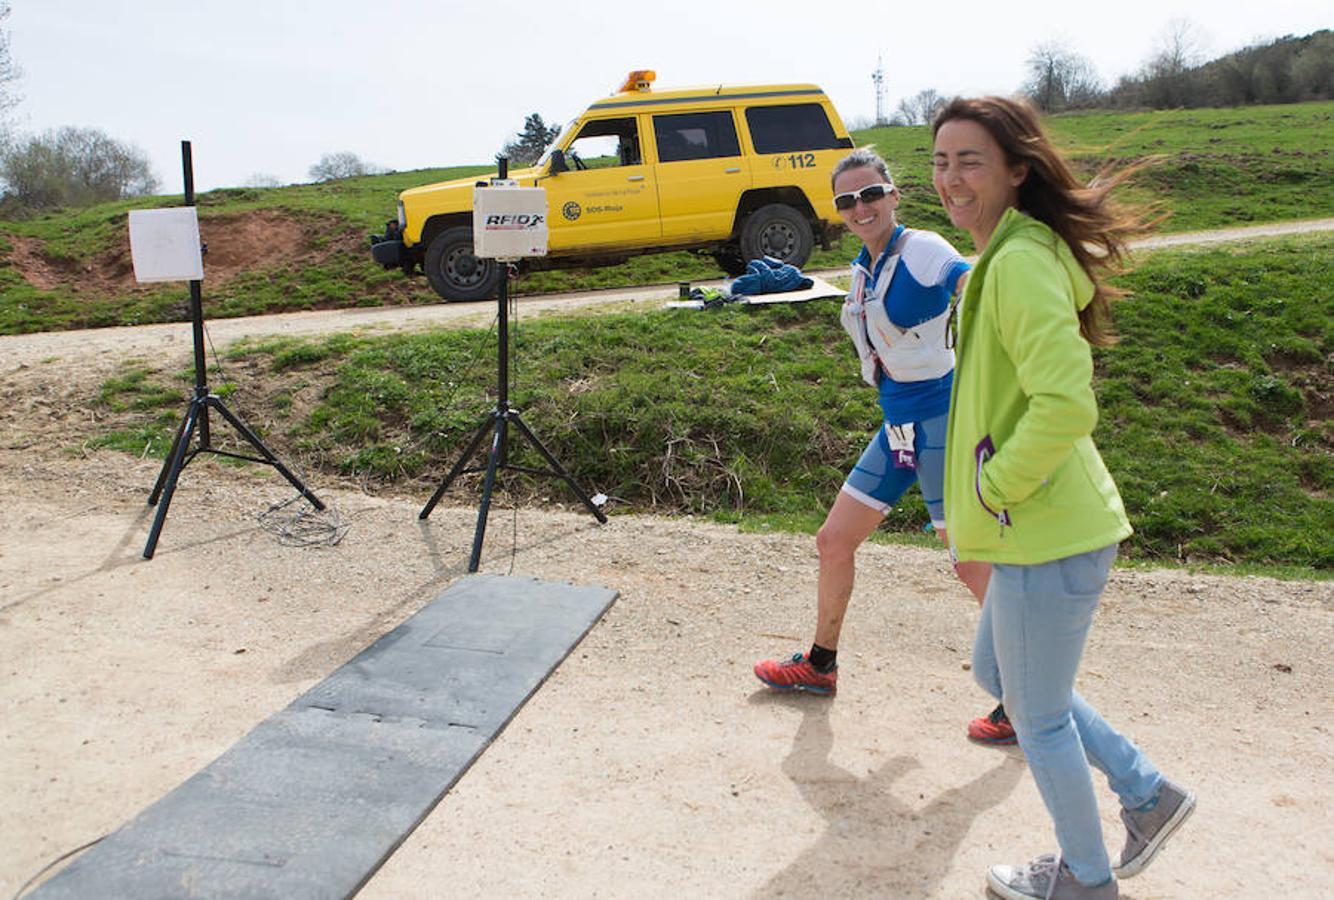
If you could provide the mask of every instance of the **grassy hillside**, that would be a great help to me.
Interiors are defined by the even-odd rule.
[[[1082,170],[1091,174],[1103,165],[1159,157],[1137,180],[1138,197],[1160,203],[1171,215],[1162,230],[1181,231],[1334,215],[1334,102],[1282,106],[1136,113],[1095,113],[1058,116],[1049,121],[1050,130]],[[201,227],[210,246],[205,293],[208,316],[220,317],[299,309],[439,302],[421,277],[409,280],[371,264],[365,234],[379,230],[394,213],[397,192],[411,186],[486,172],[484,165],[350,179],[323,185],[213,191],[199,196]],[[0,221],[0,334],[182,319],[187,316],[182,286],[138,287],[130,274],[125,212],[130,208],[179,204],[178,195],[55,213],[23,222]],[[856,142],[874,144],[891,163],[904,195],[901,217],[907,224],[938,229],[968,250],[968,239],[948,226],[930,185],[930,134],[925,127],[875,129],[854,134]],[[612,268],[531,274],[520,287],[524,291],[574,289],[720,277],[710,261],[688,253],[642,257]],[[810,268],[845,266],[856,248],[847,236],[840,247],[815,253]]]
[[[1193,231],[1262,222],[1324,217],[1334,214],[1334,102],[1263,107],[1156,111],[1136,113],[1105,112],[1071,113],[1046,120],[1055,141],[1081,172],[1090,176],[1109,163],[1118,166],[1146,159],[1156,159],[1135,181],[1128,197],[1161,205],[1170,215],[1161,228],[1165,232]],[[900,171],[905,193],[904,221],[924,223],[965,243],[965,236],[951,230],[931,189],[929,128],[874,128],[855,137],[873,143]]]
[[[1121,343],[1096,353],[1096,386],[1103,413],[1095,436],[1118,482],[1137,532],[1128,545],[1132,557],[1157,561],[1224,562],[1286,567],[1303,574],[1334,572],[1334,440],[1331,314],[1334,310],[1334,237],[1324,235],[1230,247],[1156,253],[1119,282],[1134,294],[1116,308]],[[701,513],[751,526],[813,530],[880,417],[873,393],[860,382],[848,341],[836,322],[836,301],[805,304],[556,317],[520,322],[514,351],[515,401],[532,427],[583,485],[615,497],[614,509]],[[237,387],[232,402],[309,469],[347,474],[428,494],[494,401],[494,335],[478,329],[412,335],[275,342],[236,349],[222,365]],[[191,375],[182,372],[172,385],[133,367],[104,388],[104,412],[114,428],[95,443],[135,452],[165,453]],[[915,494],[883,526],[901,536],[920,535],[927,518]],[[574,502],[561,484],[515,476],[508,485],[523,496]],[[521,439],[513,441],[520,462],[539,464]],[[476,500],[476,484],[466,484],[456,496],[464,504]]]

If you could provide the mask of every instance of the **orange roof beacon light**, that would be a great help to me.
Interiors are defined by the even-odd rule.
[[[652,82],[656,79],[656,72],[652,70],[632,70],[617,93],[624,93],[632,91],[646,92],[650,90]]]

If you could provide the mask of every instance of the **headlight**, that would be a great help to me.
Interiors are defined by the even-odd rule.
[[[400,199],[397,204],[397,214],[400,233],[406,228],[406,221],[404,204]]]

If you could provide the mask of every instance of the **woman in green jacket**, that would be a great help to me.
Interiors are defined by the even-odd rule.
[[[1098,276],[1122,260],[1127,238],[1141,228],[1140,220],[1120,212],[1107,196],[1115,180],[1096,188],[1083,188],[1046,136],[1031,106],[1012,100],[992,97],[951,101],[934,120],[934,185],[953,224],[969,232],[980,255],[958,308],[956,370],[946,438],[945,507],[952,550],[960,561],[990,561],[994,567],[979,624],[972,668],[981,685],[1004,703],[1056,831],[1061,855],[1040,857],[1025,867],[993,866],[987,878],[991,889],[1005,898],[1115,898],[1119,878],[1137,875],[1195,807],[1194,796],[1164,778],[1148,758],[1074,691],[1074,679],[1092,619],[1120,541],[1132,534],[1121,499],[1091,437],[1097,418],[1090,344],[1109,344],[1108,307],[1114,292]],[[1128,840],[1115,868],[1107,857],[1089,763],[1104,771],[1121,802]]]

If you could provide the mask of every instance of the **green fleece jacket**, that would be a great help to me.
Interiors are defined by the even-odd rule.
[[[1091,348],[1079,332],[1078,311],[1091,301],[1095,288],[1063,240],[1045,225],[1012,208],[1003,215],[967,283],[959,314],[956,362],[947,435],[944,495],[949,538],[958,559],[1034,565],[1118,543],[1132,533],[1119,493],[1090,436],[1097,421]]]

